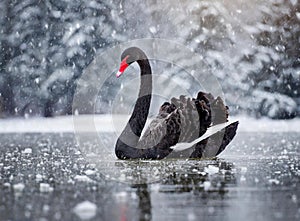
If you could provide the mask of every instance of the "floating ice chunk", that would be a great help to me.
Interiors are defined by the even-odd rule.
[[[82,153],[78,150],[73,154],[78,155],[80,155]]]
[[[85,175],[77,175],[73,178],[76,180],[80,182],[92,182],[94,181]]]
[[[276,179],[270,179],[267,181],[271,184],[275,184],[276,185],[280,184],[280,181]]]
[[[294,193],[291,198],[293,203],[297,203],[297,197]]]
[[[187,220],[190,221],[197,220],[197,216],[193,213],[189,213],[187,217]]]
[[[12,167],[10,166],[4,166],[3,168],[4,170],[8,170]]]
[[[23,151],[21,152],[24,154],[31,154],[32,153],[32,149],[31,148],[27,148]]]
[[[89,169],[85,171],[85,174],[88,175],[92,175],[96,173],[95,170],[91,170]]]
[[[49,186],[51,185],[47,183],[40,183],[40,192],[52,192],[53,191],[53,187]]]
[[[247,172],[247,167],[241,167],[241,173],[244,174]]]
[[[122,173],[119,177],[120,182],[121,181],[125,181],[126,179],[126,175]]]
[[[96,215],[97,209],[97,205],[89,201],[85,201],[78,204],[74,207],[73,211],[79,218],[83,220],[87,220],[92,218]]]
[[[198,174],[202,175],[200,176],[205,176],[207,173],[203,171],[204,172],[198,172]]]
[[[42,181],[43,177],[41,174],[36,174],[36,181],[38,182]]]
[[[43,205],[42,209],[44,213],[48,213],[50,209],[50,206],[46,204],[44,205]]]
[[[243,174],[240,178],[241,183],[242,182],[245,182],[246,180],[246,178]]]
[[[206,191],[208,191],[209,190],[211,186],[211,182],[209,181],[205,181],[203,184],[205,192]]]
[[[285,148],[281,153],[281,154],[285,155],[289,153],[288,152]]]
[[[25,187],[26,186],[22,183],[17,183],[19,184],[14,184],[13,187],[14,191],[17,192],[22,192]]]
[[[10,188],[11,186],[11,184],[6,182],[6,183],[3,184],[4,187]]]
[[[208,165],[208,167],[206,167],[205,166],[204,171],[209,174],[214,174],[219,172],[219,168],[215,166],[211,165]]]

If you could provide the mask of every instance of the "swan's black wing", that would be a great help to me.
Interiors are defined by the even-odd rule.
[[[175,110],[170,113],[165,115],[159,115],[154,118],[151,122],[148,127],[143,134],[139,141],[137,145],[137,148],[141,149],[150,148],[155,146],[159,143],[163,141],[167,141],[170,145],[174,143],[177,143],[180,131],[179,127],[180,123],[180,118],[177,110]]]
[[[224,150],[236,134],[238,123],[231,124],[221,131],[200,142],[184,154],[172,154],[169,148],[179,142],[191,142],[204,134],[209,126],[226,122],[228,118],[228,107],[224,105],[223,100],[219,97],[215,98],[210,94],[202,92],[199,92],[197,98],[191,99],[181,95],[180,98],[172,98],[171,103],[165,102],[160,108],[159,113],[155,119],[150,124],[144,133],[138,144],[138,148],[150,148],[164,143],[163,148],[167,149],[165,157],[177,157],[182,156],[193,158],[208,158],[216,156]]]
[[[165,157],[172,151],[169,147],[174,145],[179,142],[190,142],[199,137],[199,134],[204,133],[210,123],[204,123],[204,119],[209,120],[209,110],[208,106],[204,107],[202,103],[200,104],[195,102],[195,99],[188,98],[184,96],[180,96],[180,98],[172,98],[170,103],[166,102],[160,107],[159,114],[152,121],[149,126],[146,130],[138,143],[137,148],[146,149],[144,148],[150,149],[155,146],[159,145],[163,143],[165,148],[166,146],[169,152]],[[202,121],[199,118],[199,112],[201,113]]]
[[[196,145],[195,150],[191,155],[191,158],[209,158],[214,157],[218,155],[222,152],[235,136],[238,125],[238,122],[236,122],[231,124],[219,132],[200,142]],[[212,95],[203,92],[199,92],[196,100],[205,100],[210,109],[211,121],[211,125],[214,125],[226,122],[228,121],[228,115],[229,115],[228,111],[229,107],[225,106],[223,101],[219,96],[215,99]]]

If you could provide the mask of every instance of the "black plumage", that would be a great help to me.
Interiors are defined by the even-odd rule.
[[[142,50],[136,47],[127,48],[122,54],[121,59],[123,63],[124,59],[129,65],[135,61],[139,64],[141,71],[141,79],[139,95],[132,114],[125,128],[122,132],[116,143],[115,150],[116,156],[120,159],[162,159],[168,157],[180,157],[180,155],[172,154],[172,146],[179,142],[190,142],[204,134],[209,126],[226,122],[228,117],[228,107],[224,105],[223,101],[220,97],[214,98],[211,94],[203,92],[199,92],[196,98],[190,98],[182,95],[178,98],[172,98],[170,102],[166,102],[160,107],[158,115],[153,119],[149,126],[142,135],[142,132],[148,116],[151,101],[152,85],[152,74],[150,65],[146,55]],[[193,158],[213,157],[221,153],[235,136],[238,124],[234,123],[228,126],[223,130],[200,142],[194,146],[188,154],[188,157]]]

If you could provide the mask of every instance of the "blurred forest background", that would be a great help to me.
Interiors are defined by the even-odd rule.
[[[183,44],[202,55],[216,77],[220,80],[227,103],[234,114],[247,114],[257,117],[265,116],[275,119],[285,119],[300,116],[300,2],[296,0],[258,0],[254,1],[236,0],[149,0],[145,1],[139,0],[90,0],[0,0],[0,117],[25,116],[52,116],[72,114],[72,100],[76,87],[76,82],[97,53],[118,43],[138,38],[153,37],[173,40]],[[110,85],[98,109],[97,113],[105,113],[109,108],[111,95],[119,85]]]

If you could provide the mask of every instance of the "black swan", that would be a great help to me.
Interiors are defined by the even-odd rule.
[[[137,62],[140,67],[140,73],[141,77],[139,94],[132,115],[118,139],[115,146],[115,154],[120,159],[147,159],[156,160],[165,158],[174,150],[170,148],[179,142],[190,142],[203,135],[209,126],[226,122],[228,117],[228,107],[224,105],[223,100],[219,97],[215,98],[209,93],[199,92],[196,98],[188,98],[182,95],[180,98],[172,98],[170,102],[165,102],[160,108],[157,117],[152,121],[142,137],[141,136],[144,127],[148,116],[151,101],[152,87],[152,71],[146,54],[140,49],[136,47],[130,47],[123,52],[121,56],[121,65],[116,77],[120,77],[127,67],[134,62]],[[227,126],[222,132],[221,142],[216,142],[212,136],[196,144],[189,158],[199,158],[203,157],[205,150],[209,148],[217,148],[214,154],[215,156],[222,152],[234,137],[236,133],[238,121]]]

